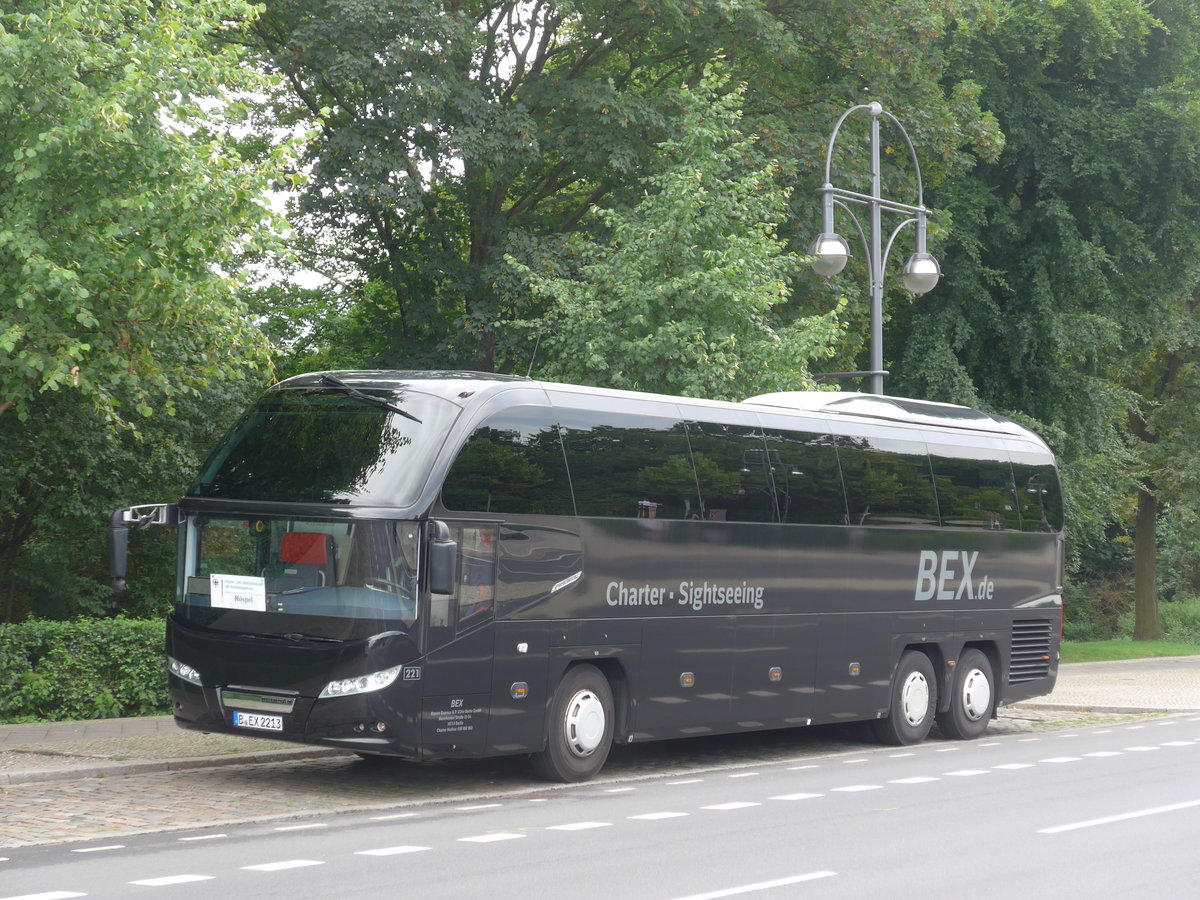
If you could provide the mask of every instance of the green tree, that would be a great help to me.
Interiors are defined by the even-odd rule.
[[[170,528],[132,532],[130,592],[119,597],[112,593],[107,572],[104,535],[113,509],[137,503],[173,501],[183,493],[209,448],[230,423],[230,411],[244,408],[256,386],[251,381],[212,383],[200,396],[180,395],[174,417],[163,413],[163,399],[137,431],[111,429],[101,411],[78,391],[63,390],[38,399],[34,414],[26,424],[9,415],[0,420],[0,572],[0,621],[20,621],[31,615],[45,619],[111,615],[120,611],[143,616],[159,616],[174,593],[176,537]]]
[[[802,319],[783,314],[801,258],[789,252],[777,232],[786,215],[788,192],[777,184],[778,166],[756,153],[756,140],[738,131],[744,87],[724,93],[720,78],[706,76],[695,91],[682,90],[673,136],[661,143],[656,174],[643,179],[644,196],[632,208],[600,212],[609,233],[604,241],[578,241],[578,276],[547,275],[514,263],[549,307],[544,319],[523,323],[537,332],[545,356],[536,365],[542,375],[566,381],[732,399],[758,392],[809,387],[808,360],[830,356],[839,332],[836,313]]]
[[[286,169],[287,150],[281,144],[252,164],[241,156],[231,130],[246,110],[234,94],[264,86],[226,39],[228,30],[251,19],[254,8],[241,0],[204,0],[187,3],[148,3],[143,0],[23,0],[0,9],[0,412],[28,421],[43,396],[66,389],[78,391],[114,421],[158,407],[170,413],[178,396],[201,392],[210,380],[239,376],[266,363],[266,346],[237,301],[234,280],[220,268],[233,266],[237,251],[270,235],[263,191]]]
[[[996,141],[994,124],[981,114],[970,86],[941,88],[945,55],[939,42],[949,30],[970,32],[994,16],[999,3],[985,0],[962,7],[953,0],[862,0],[859,4],[706,0],[547,0],[501,3],[390,0],[271,0],[245,39],[286,82],[270,99],[277,124],[312,123],[320,133],[309,146],[311,180],[293,209],[302,260],[331,279],[325,315],[306,315],[306,339],[296,348],[305,367],[349,356],[369,365],[463,367],[524,372],[533,345],[505,323],[538,317],[542,311],[504,259],[510,257],[540,273],[571,265],[572,235],[596,226],[593,208],[630,206],[661,160],[654,147],[672,135],[680,86],[696,86],[705,67],[724,50],[733,79],[748,83],[745,132],[761,134],[760,151],[805,186],[814,184],[828,130],[840,110],[871,88],[890,106],[912,112],[913,134],[930,153],[930,180],[967,159],[959,147]],[[283,324],[313,298],[284,289],[263,298]],[[807,190],[795,213],[809,221],[813,212]]]
[[[932,206],[954,209],[954,228],[943,256],[945,282],[900,317],[903,354],[894,388],[921,397],[971,403],[1024,417],[1050,439],[1061,457],[1068,489],[1070,546],[1077,564],[1111,558],[1111,528],[1136,493],[1139,510],[1132,528],[1138,556],[1139,636],[1158,631],[1153,565],[1159,489],[1177,479],[1166,475],[1161,422],[1184,434],[1196,433],[1188,372],[1195,354],[1191,328],[1198,271],[1200,175],[1196,150],[1200,123],[1197,88],[1200,7],[1191,0],[1078,0],[1059,4],[1019,0],[993,28],[947,38],[948,80],[972,77],[979,85],[979,102],[994,113],[1006,138],[1000,158],[956,175],[931,194]]]

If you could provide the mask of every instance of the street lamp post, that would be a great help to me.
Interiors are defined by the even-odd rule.
[[[883,304],[883,274],[892,245],[902,229],[911,224],[915,226],[915,250],[902,268],[901,281],[908,290],[919,295],[934,289],[941,275],[937,261],[926,249],[928,211],[923,204],[923,186],[919,167],[912,143],[902,124],[877,101],[852,107],[841,116],[834,128],[827,147],[823,185],[818,191],[822,198],[822,231],[810,246],[810,254],[814,256],[813,269],[822,277],[831,278],[843,269],[850,256],[849,243],[834,230],[834,206],[845,210],[858,232],[867,255],[870,284],[870,369],[864,372],[830,373],[824,377],[869,377],[869,392],[883,394],[883,377],[888,374],[883,368],[882,316]],[[849,115],[864,109],[871,117],[871,194],[864,194],[834,187],[831,182],[832,155],[839,130]],[[880,118],[885,115],[900,131],[907,146],[916,175],[917,189],[917,206],[907,205],[881,197],[880,140]],[[900,213],[908,216],[891,233],[884,247],[882,237],[882,215],[884,211]],[[848,203],[867,207],[870,213],[869,238]]]

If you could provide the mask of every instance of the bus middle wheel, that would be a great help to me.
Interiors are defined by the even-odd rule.
[[[595,666],[580,665],[568,670],[554,695],[549,714],[546,750],[533,755],[533,765],[540,776],[552,781],[579,782],[588,780],[600,771],[606,761],[612,743],[614,716],[612,692],[607,679]]]
[[[903,654],[898,665],[892,688],[889,714],[886,718],[874,720],[871,725],[876,738],[882,743],[892,745],[907,745],[919,743],[927,736],[933,724],[937,701],[937,692],[932,663],[923,653],[910,650]]]

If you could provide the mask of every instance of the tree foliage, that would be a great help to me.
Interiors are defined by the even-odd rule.
[[[228,129],[243,111],[230,92],[261,86],[223,38],[228,29],[251,18],[253,8],[241,0],[204,0],[187,3],[147,3],[142,0],[24,0],[0,10],[0,412],[28,420],[47,393],[78,390],[114,421],[161,406],[170,412],[177,396],[201,391],[209,380],[236,376],[265,362],[265,347],[238,303],[229,277],[219,269],[268,218],[262,193],[286,158],[280,149],[254,165],[242,158]]]
[[[1195,358],[1194,328],[1200,192],[1197,46],[1200,8],[1192,1],[1084,0],[1059,4],[1021,0],[993,27],[952,43],[951,79],[970,77],[979,84],[981,103],[994,112],[1006,138],[1000,159],[960,172],[932,194],[932,205],[954,209],[954,226],[944,258],[945,284],[919,301],[907,325],[897,390],[938,399],[971,402],[1029,417],[1051,439],[1065,465],[1071,508],[1070,545],[1077,560],[1099,561],[1109,554],[1112,523],[1121,519],[1133,493],[1150,502],[1157,492],[1151,472],[1165,472],[1161,435],[1196,433],[1189,373]],[[1137,529],[1153,559],[1155,511],[1144,510]],[[1155,424],[1169,422],[1170,428],[1158,435]]]
[[[706,66],[724,52],[733,79],[747,83],[745,132],[762,135],[761,146],[787,176],[818,165],[824,136],[839,110],[871,87],[886,101],[914,112],[913,128],[932,155],[934,177],[964,161],[964,143],[984,152],[998,135],[968,86],[940,87],[944,56],[939,41],[951,30],[973,30],[993,15],[991,2],[972,3],[964,11],[951,0],[856,3],[698,0],[537,0],[531,3],[267,0],[266,11],[245,39],[286,82],[271,100],[277,121],[314,123],[319,135],[309,146],[310,183],[298,199],[294,219],[306,263],[333,279],[333,323],[313,321],[303,353],[325,360],[338,340],[353,339],[362,363],[394,366],[459,366],[498,371],[526,370],[532,345],[503,323],[537,318],[545,304],[505,262],[507,256],[540,273],[570,266],[574,234],[593,228],[592,209],[628,207],[664,158],[654,148],[673,135],[680,87],[697,85]],[[275,292],[269,299],[286,321],[295,295]]]
[[[602,239],[581,239],[576,246],[580,261],[577,274],[551,275],[515,264],[549,308],[543,319],[525,323],[541,343],[543,356],[536,368],[545,376],[567,381],[731,399],[765,391],[811,387],[807,364],[813,357],[830,357],[838,334],[837,309],[823,316],[801,317],[784,314],[801,258],[788,251],[778,232],[787,212],[788,192],[777,185],[778,165],[759,156],[754,140],[738,130],[745,87],[726,92],[720,76],[706,76],[694,92],[683,88],[672,135],[658,146],[660,161],[642,182],[645,193],[631,208],[600,212],[607,231]]]

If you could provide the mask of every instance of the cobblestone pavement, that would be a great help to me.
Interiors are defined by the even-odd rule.
[[[117,836],[125,834],[282,819],[355,810],[388,809],[431,802],[506,794],[532,795],[571,788],[538,781],[522,758],[417,764],[390,760],[363,760],[351,755],[321,751],[321,758],[299,758],[289,750],[274,750],[274,762],[253,762],[241,754],[223,760],[210,754],[221,749],[238,754],[250,747],[260,752],[264,742],[242,738],[184,733],[157,736],[135,752],[167,754],[178,768],[156,771],[119,769],[107,777],[71,777],[60,769],[64,762],[95,766],[96,758],[0,751],[0,767],[7,757],[15,757],[24,772],[38,755],[48,757],[40,763],[60,767],[54,779],[0,786],[0,847]],[[846,752],[874,746],[862,726],[824,727],[664,742],[616,748],[599,781],[607,781]],[[1074,727],[1112,721],[1126,721],[1135,716],[1072,711],[1004,709],[988,734]],[[186,765],[174,740],[200,742],[205,767]],[[86,744],[90,755],[105,744],[94,739]],[[128,754],[130,742],[112,744]],[[143,767],[155,761],[139,759]]]

